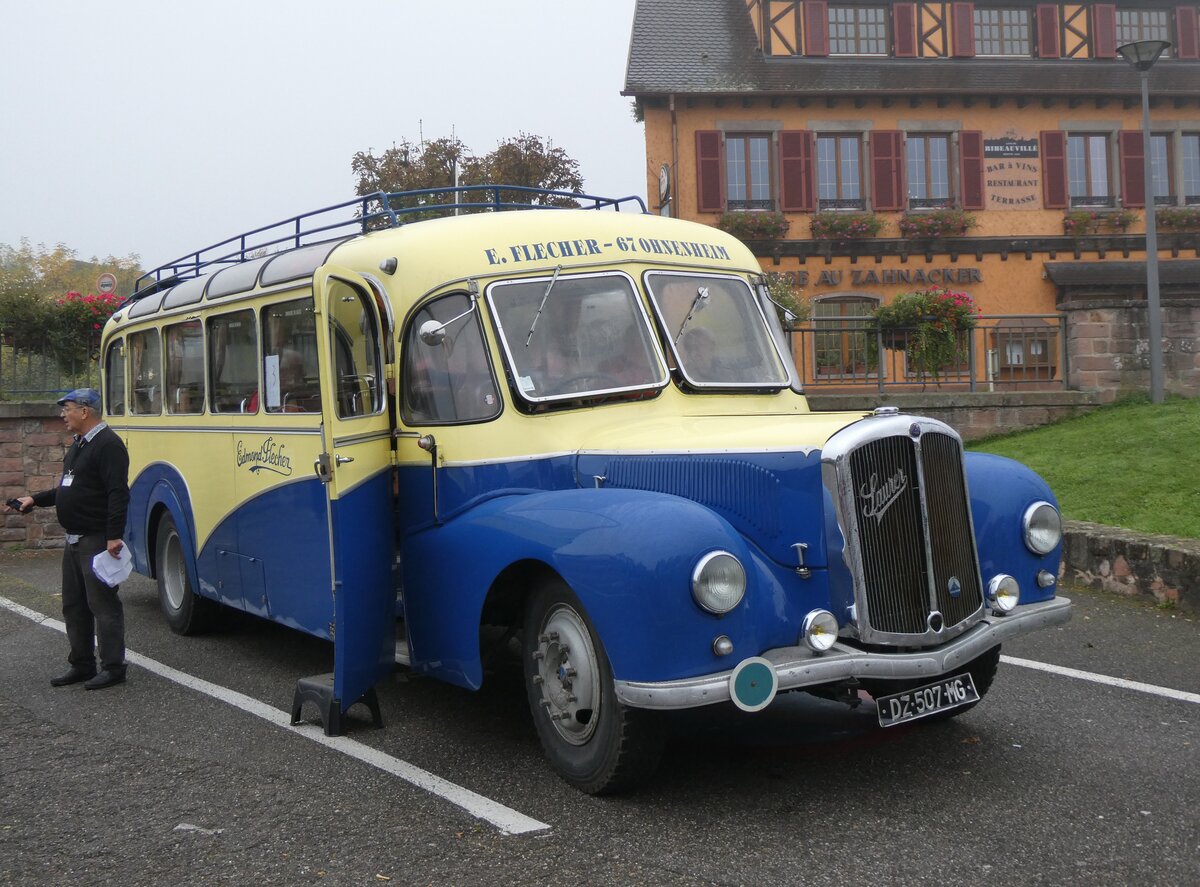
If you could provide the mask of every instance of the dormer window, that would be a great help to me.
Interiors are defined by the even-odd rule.
[[[831,5],[828,10],[828,25],[829,51],[831,55],[887,55],[889,49],[887,8],[883,6],[837,6]]]

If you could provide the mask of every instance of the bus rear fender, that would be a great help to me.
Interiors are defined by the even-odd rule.
[[[681,497],[653,492],[602,488],[553,491],[489,500],[441,526],[418,533],[404,544],[405,610],[414,668],[473,690],[482,684],[478,626],[501,617],[518,625],[524,602],[539,582],[557,576],[571,587],[594,625],[617,679],[653,680],[705,673],[729,666],[713,653],[712,640],[721,633],[753,643],[752,620],[747,603],[753,596],[759,571],[744,540],[729,523],[706,507]],[[747,572],[747,590],[743,603],[721,618],[704,611],[692,600],[691,573],[704,555],[720,550],[735,555]]]

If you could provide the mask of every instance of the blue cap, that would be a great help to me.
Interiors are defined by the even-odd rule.
[[[101,402],[101,397],[99,392],[92,388],[79,388],[71,391],[66,395],[58,400],[57,404],[61,406],[68,402],[73,402],[80,405],[94,408],[98,408]]]

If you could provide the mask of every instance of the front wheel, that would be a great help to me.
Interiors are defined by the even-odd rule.
[[[168,625],[175,633],[183,635],[199,634],[210,629],[215,622],[220,606],[217,602],[200,596],[194,592],[189,578],[188,563],[189,556],[173,519],[169,513],[164,513],[159,523],[156,551],[156,573],[161,607]]]
[[[574,594],[561,581],[543,586],[533,596],[525,613],[523,653],[526,688],[534,722],[547,757],[562,778],[588,794],[608,794],[628,790],[646,779],[658,765],[664,737],[661,721],[654,713],[626,707],[616,700],[611,667],[588,619]]]

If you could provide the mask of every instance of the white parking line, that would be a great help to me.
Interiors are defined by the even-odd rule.
[[[1200,694],[1177,690],[1139,682],[1096,674],[1075,669],[1001,655],[1000,662],[1115,687],[1133,690],[1186,702],[1200,703]]]
[[[346,755],[397,777],[458,807],[472,816],[490,823],[504,834],[515,835],[549,830],[550,826],[399,759],[352,739],[326,736],[321,727],[309,724],[290,725],[290,713],[277,709],[251,697],[196,677],[134,652],[127,650],[127,661],[171,681],[240,709],[285,730]],[[0,596],[0,606],[46,627],[65,633],[65,626],[62,622]]]

